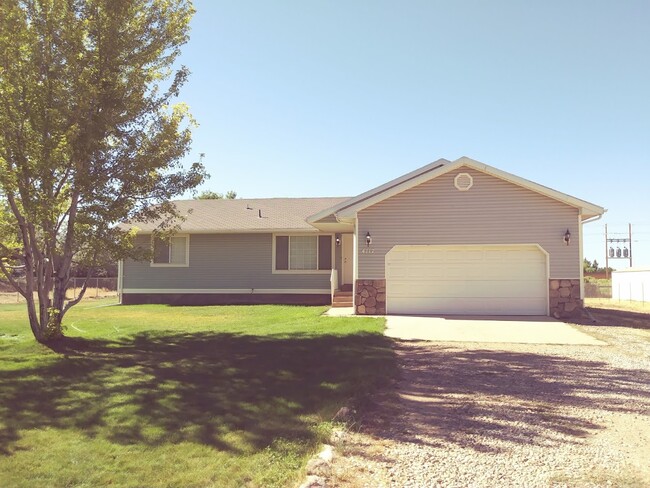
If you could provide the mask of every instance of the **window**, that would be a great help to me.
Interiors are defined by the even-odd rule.
[[[153,258],[151,266],[189,266],[189,236],[174,236],[168,239],[153,238]]]
[[[285,272],[317,272],[321,271],[326,272],[332,269],[332,235],[326,235],[315,236],[311,235],[302,235],[286,236],[276,235],[275,240],[274,271]]]

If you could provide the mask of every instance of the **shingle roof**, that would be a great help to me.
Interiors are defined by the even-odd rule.
[[[173,202],[181,215],[185,216],[186,220],[180,223],[180,231],[191,233],[248,232],[264,232],[282,230],[309,231],[318,231],[314,227],[306,222],[307,217],[349,199],[349,197],[324,197],[322,198],[279,198],[259,199],[181,200]],[[157,222],[149,223],[133,223],[141,232],[150,232],[157,227]]]

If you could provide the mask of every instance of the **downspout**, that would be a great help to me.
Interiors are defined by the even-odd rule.
[[[119,304],[122,304],[123,286],[123,261],[121,258],[118,262],[118,277],[117,282],[118,300]]]

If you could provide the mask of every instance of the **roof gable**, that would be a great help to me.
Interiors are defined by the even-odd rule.
[[[498,169],[466,157],[462,157],[454,161],[440,164],[435,164],[446,160],[440,160],[362,194],[347,201],[341,203],[335,208],[327,209],[328,213],[334,212],[340,220],[354,219],[358,212],[390,197],[435,178],[460,168],[466,166],[517,185],[579,209],[583,220],[602,215],[606,210],[598,206]]]
[[[439,168],[449,163],[447,159],[441,158],[423,167],[417,169],[377,187],[322,211],[309,217],[308,222],[313,223],[332,214],[337,214],[348,207],[353,206],[389,190],[392,187],[401,183],[406,183],[431,171]]]

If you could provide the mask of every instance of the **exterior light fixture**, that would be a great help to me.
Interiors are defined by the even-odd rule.
[[[336,234],[335,241],[336,247],[340,247],[341,245],[341,238],[340,234]]]
[[[565,234],[564,235],[563,239],[565,244],[568,246],[570,242],[571,236],[571,234],[569,230],[567,229]]]
[[[369,248],[372,243],[372,238],[370,233],[368,232],[367,231],[366,238],[366,244]]]

